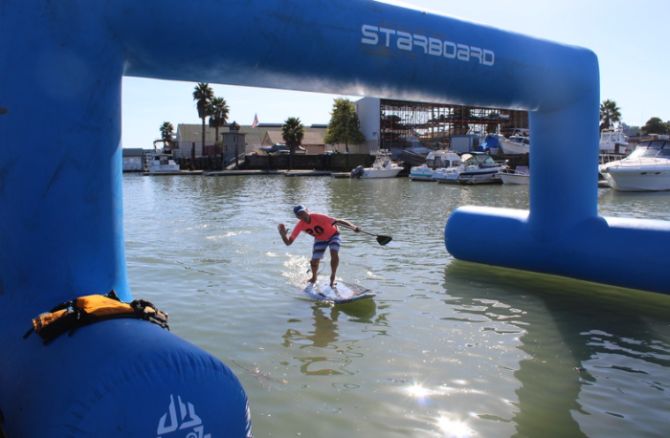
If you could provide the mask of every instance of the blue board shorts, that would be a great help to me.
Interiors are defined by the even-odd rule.
[[[315,239],[313,247],[313,251],[312,260],[321,260],[324,256],[326,250],[329,246],[331,251],[339,252],[341,241],[339,233],[335,233],[329,240],[325,241],[317,240]]]

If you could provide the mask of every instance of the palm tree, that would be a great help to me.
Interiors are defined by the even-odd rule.
[[[220,97],[214,97],[209,104],[208,115],[209,113],[209,126],[214,127],[215,131],[215,144],[219,144],[219,128],[225,126],[228,120],[229,108],[224,98]]]
[[[211,88],[208,83],[198,83],[194,90],[193,94],[193,98],[196,102],[197,105],[198,115],[202,120],[202,145],[203,151],[205,146],[205,120],[208,115],[209,117],[208,109],[209,111],[209,105],[214,96],[213,90]]]
[[[614,123],[619,123],[621,120],[621,116],[620,109],[617,105],[615,101],[607,99],[600,106],[600,132],[604,129],[608,129],[612,127]]]
[[[284,123],[282,127],[282,136],[286,145],[289,146],[289,170],[293,169],[292,168],[293,156],[295,152],[295,148],[300,146],[304,135],[304,128],[299,118],[293,117],[289,117]]]
[[[163,141],[164,149],[166,145],[172,152],[173,137],[174,131],[174,126],[170,122],[166,121],[160,127],[161,140]]]

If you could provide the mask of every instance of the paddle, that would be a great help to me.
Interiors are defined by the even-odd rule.
[[[392,237],[391,236],[381,235],[377,235],[363,230],[359,228],[359,232],[372,236],[376,237],[377,242],[382,246],[386,245],[392,241]],[[354,230],[354,228],[341,224],[343,225],[347,228],[353,230]]]

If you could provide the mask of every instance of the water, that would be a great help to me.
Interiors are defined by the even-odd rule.
[[[455,261],[445,250],[442,231],[450,211],[464,204],[528,208],[527,186],[459,187],[410,182],[406,179],[353,181],[324,178],[248,177],[126,177],[124,181],[127,260],[134,295],[152,300],[170,313],[172,331],[218,356],[231,367],[243,383],[251,403],[255,437],[670,437],[670,297]],[[283,245],[275,228],[281,221],[293,227],[292,206],[301,203],[316,211],[348,219],[370,231],[394,236],[394,242],[381,248],[374,238],[345,231],[339,275],[348,281],[362,284],[380,293],[374,300],[335,308],[302,299],[300,291],[306,279],[312,242],[304,234],[290,248]],[[670,220],[670,194],[624,194],[600,190],[601,212],[606,215]]]

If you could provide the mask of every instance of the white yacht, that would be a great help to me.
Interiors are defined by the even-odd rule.
[[[165,154],[154,153],[152,154],[148,154],[146,158],[147,158],[146,174],[151,175],[167,174],[178,173],[180,172],[180,166],[173,160],[171,155]]]
[[[530,176],[529,171],[527,166],[518,166],[514,169],[504,169],[500,172],[499,176],[503,183],[507,185],[529,185]]]
[[[670,139],[659,137],[658,139],[642,143],[627,157],[621,160],[611,162],[601,166],[599,170],[605,177],[611,188],[620,191],[655,191],[670,190]]]
[[[435,181],[434,176],[437,172],[450,167],[457,166],[461,164],[460,156],[454,152],[447,150],[436,150],[429,153],[426,158],[426,163],[419,166],[412,167],[409,175],[411,180],[416,181]]]
[[[403,167],[395,163],[391,159],[391,153],[387,150],[381,149],[377,154],[374,162],[371,167],[365,167],[359,166],[352,171],[352,176],[358,178],[364,179],[381,178],[392,178],[397,176],[403,169]]]
[[[629,146],[628,140],[624,133],[622,127],[617,129],[603,129],[600,134],[599,149],[601,154],[608,154],[615,153],[619,154],[626,153],[627,149]]]
[[[511,155],[512,154],[528,154],[530,150],[530,140],[528,136],[520,135],[513,135],[508,138],[502,137],[499,140],[503,153]]]
[[[480,152],[473,152],[461,155],[462,165],[446,169],[438,182],[445,184],[499,184],[501,181],[499,175],[502,167],[497,163],[487,154]]]

